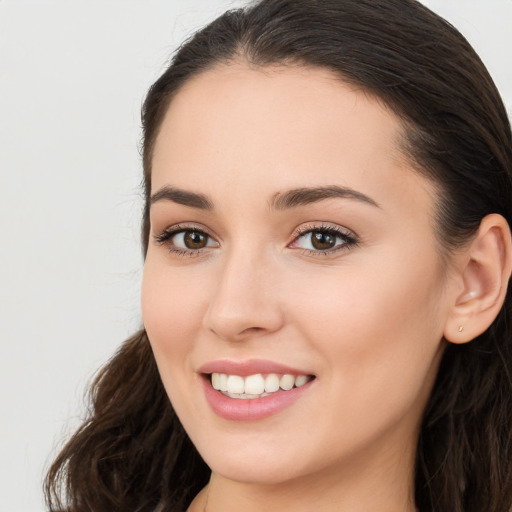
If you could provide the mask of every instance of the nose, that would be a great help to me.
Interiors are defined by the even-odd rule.
[[[232,255],[221,264],[221,268],[215,281],[216,285],[208,308],[204,317],[204,327],[225,341],[242,341],[251,337],[260,336],[277,331],[282,327],[284,318],[278,295],[278,271],[269,259],[265,259],[260,255],[238,253]]]

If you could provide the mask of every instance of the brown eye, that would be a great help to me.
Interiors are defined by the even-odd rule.
[[[297,248],[306,250],[310,254],[326,255],[328,253],[334,253],[342,249],[347,249],[357,244],[357,240],[353,234],[336,227],[319,227],[302,231],[296,238],[290,246],[292,248]]]
[[[201,249],[207,246],[209,237],[205,234],[200,232],[194,231],[185,231],[183,238],[183,242],[186,248],[194,250]]]
[[[311,245],[317,250],[328,250],[334,248],[336,244],[336,236],[331,233],[324,231],[312,231],[311,234]]]
[[[173,253],[180,253],[198,254],[202,249],[219,247],[219,244],[209,235],[203,231],[191,228],[187,229],[178,228],[174,229],[165,230],[161,235],[155,237],[156,241],[161,244],[166,246],[169,251]]]

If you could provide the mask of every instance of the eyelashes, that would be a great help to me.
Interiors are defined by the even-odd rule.
[[[176,225],[165,230],[159,235],[155,236],[156,242],[160,244],[165,245],[170,252],[180,256],[199,256],[205,248],[219,247],[219,243],[203,229],[193,226],[186,226]]]
[[[339,226],[323,224],[309,224],[299,226],[292,235],[292,241],[288,243],[287,248],[300,250],[302,254],[314,256],[328,256],[358,245],[358,237],[352,232]],[[154,238],[157,243],[165,246],[170,253],[179,256],[200,256],[206,251],[220,247],[219,242],[202,227],[191,225],[176,225],[166,229]]]
[[[326,225],[319,225],[299,226],[294,235],[294,239],[287,247],[302,249],[306,254],[327,255],[344,250],[357,245],[358,240],[355,234],[338,226]]]

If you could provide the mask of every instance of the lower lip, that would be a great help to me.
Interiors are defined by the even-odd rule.
[[[209,376],[203,378],[203,384],[206,400],[215,414],[225,419],[233,421],[254,421],[266,418],[279,412],[295,403],[310,386],[315,379],[310,381],[304,385],[287,391],[281,390],[261,398],[249,399],[241,399],[231,398],[214,389],[211,384]]]

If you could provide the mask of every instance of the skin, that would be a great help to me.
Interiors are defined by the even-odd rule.
[[[152,195],[169,186],[204,195],[214,207],[206,210],[163,198],[152,203],[150,242],[145,264],[142,295],[143,318],[165,388],[187,432],[212,471],[210,484],[188,509],[213,511],[292,511],[414,511],[412,475],[419,425],[444,348],[443,333],[453,311],[454,298],[462,291],[440,254],[434,232],[434,186],[416,172],[399,149],[402,126],[396,116],[372,97],[345,84],[325,70],[284,67],[258,69],[241,62],[215,68],[190,80],[172,101],[156,141],[152,171]],[[295,367],[317,378],[296,403],[271,417],[252,422],[233,422],[215,415],[205,400],[199,368],[207,362],[220,359],[243,361],[254,358],[265,359]],[[290,208],[271,208],[268,204],[292,188],[334,186],[351,188],[371,199],[376,204],[353,197],[335,197]],[[309,236],[297,231],[337,227],[358,240],[354,245],[337,238],[337,252],[312,250]],[[162,244],[154,238],[175,225],[199,229],[210,236],[206,248],[187,251],[178,235]]]

